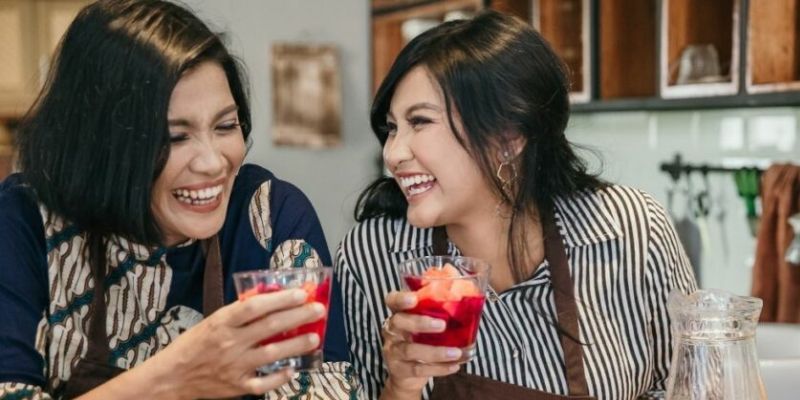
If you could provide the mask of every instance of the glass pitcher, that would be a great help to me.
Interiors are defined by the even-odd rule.
[[[734,295],[720,290],[700,290],[688,296],[677,291],[670,293],[667,306],[672,322],[673,344],[674,351],[667,383],[666,400],[759,400],[767,398],[760,375],[755,343],[755,331],[762,304],[762,299]]]

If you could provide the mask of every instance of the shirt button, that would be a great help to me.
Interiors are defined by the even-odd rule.
[[[519,356],[519,351],[518,349],[514,349],[512,353],[512,358],[517,359]]]

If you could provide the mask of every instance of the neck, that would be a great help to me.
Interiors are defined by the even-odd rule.
[[[461,224],[450,224],[446,226],[448,237],[461,251],[463,255],[481,259],[491,264],[490,284],[495,291],[501,292],[516,284],[509,252],[509,230],[511,219],[499,216],[493,211],[477,217],[467,218],[468,222]],[[538,218],[534,218],[526,214],[519,222],[525,231],[526,251],[518,256],[522,258],[523,276],[527,277],[531,275],[544,258],[544,253],[542,228]]]

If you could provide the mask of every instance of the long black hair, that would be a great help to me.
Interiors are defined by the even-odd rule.
[[[205,61],[217,62],[224,70],[236,104],[245,139],[249,136],[251,119],[244,79],[240,66],[225,48],[221,36],[214,33],[190,11],[171,2],[158,0],[101,0],[82,9],[67,30],[59,46],[46,82],[36,102],[23,120],[19,130],[19,168],[38,199],[51,211],[77,226],[88,235],[88,246],[93,259],[101,258],[103,236],[115,234],[143,244],[157,245],[162,243],[162,234],[151,210],[152,187],[169,157],[169,138],[167,114],[171,93],[184,72]]]
[[[418,66],[424,67],[438,84],[443,92],[449,123],[458,140],[476,162],[485,178],[501,199],[510,205],[509,255],[515,280],[525,280],[526,240],[524,218],[538,218],[538,210],[553,208],[555,198],[568,196],[580,191],[595,189],[605,185],[597,176],[588,172],[585,164],[576,154],[565,133],[569,115],[569,85],[564,65],[541,35],[520,19],[494,11],[484,11],[473,19],[446,22],[417,36],[401,51],[376,94],[370,114],[371,128],[382,146],[387,140],[387,115],[395,89],[408,72]],[[392,178],[379,178],[362,193],[357,203],[355,214],[357,222],[377,216],[402,217],[406,214],[407,203],[397,183]],[[498,176],[498,149],[511,147],[509,140],[524,138],[524,145],[515,160],[518,176],[511,191],[505,190]],[[453,115],[459,115],[464,131],[458,133]]]

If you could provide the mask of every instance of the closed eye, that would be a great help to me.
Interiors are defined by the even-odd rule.
[[[409,124],[410,125],[416,130],[422,129],[420,128],[425,127],[423,126],[432,122],[432,120],[426,117],[420,116],[412,116],[407,119],[407,120]]]
[[[215,130],[226,131],[231,131],[236,130],[241,126],[239,122],[235,120],[231,120],[233,121],[227,121],[216,126]]]
[[[189,135],[185,133],[170,133],[170,143],[173,144],[182,142],[188,139]]]

